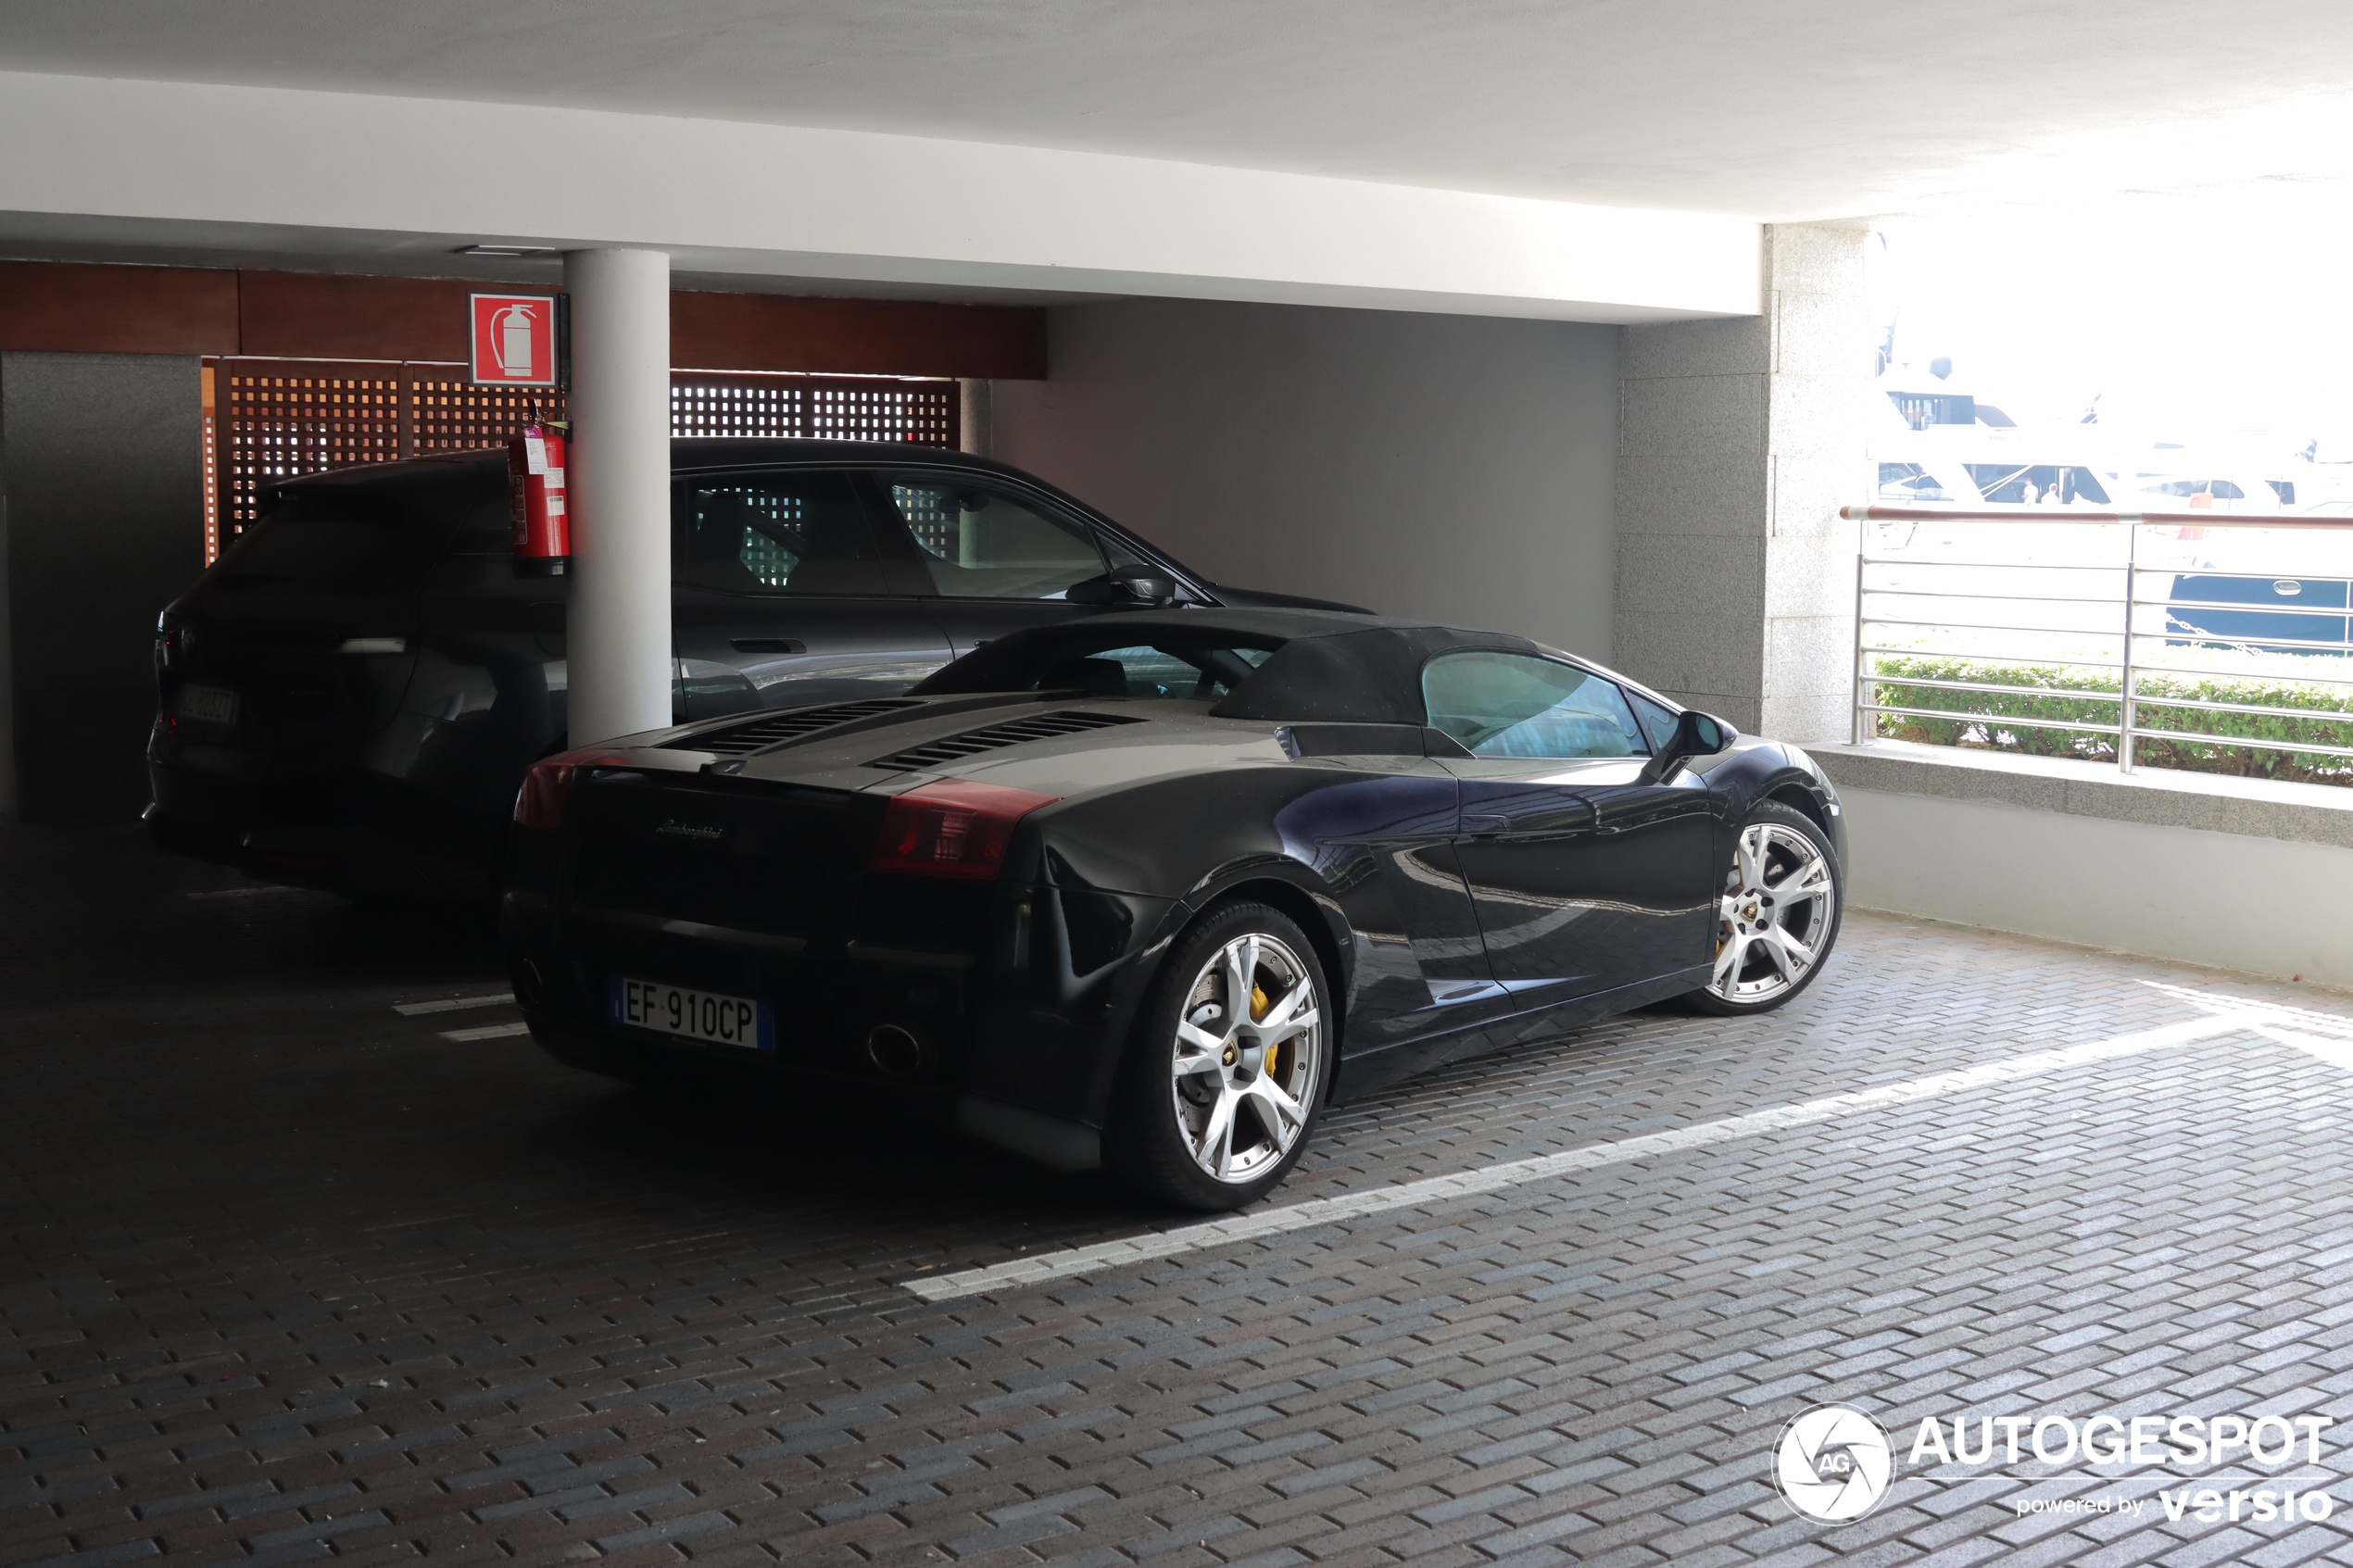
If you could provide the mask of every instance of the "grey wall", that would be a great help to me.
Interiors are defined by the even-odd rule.
[[[23,820],[132,819],[147,799],[143,753],[155,706],[150,648],[156,617],[202,570],[201,366],[195,357],[0,354],[0,811]]]
[[[1340,599],[1390,612],[1516,632],[1601,659],[1611,651],[1617,328],[1567,323],[1215,302],[1142,300],[1059,307],[1050,311],[1050,381],[995,383],[993,453],[1080,495],[1220,583]]]

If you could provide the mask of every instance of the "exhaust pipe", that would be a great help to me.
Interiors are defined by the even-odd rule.
[[[923,1064],[922,1044],[912,1032],[898,1024],[885,1023],[874,1027],[865,1038],[865,1051],[870,1060],[877,1070],[889,1076],[903,1077],[912,1074]]]

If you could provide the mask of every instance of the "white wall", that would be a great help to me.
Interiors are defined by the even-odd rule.
[[[1274,305],[1137,300],[1055,307],[1050,314],[1050,381],[996,383],[994,453],[1080,495],[1220,583],[1345,600],[1390,613],[1515,632],[1602,659],[1610,652],[1615,543],[1612,521],[1618,329],[1595,325]]]
[[[2353,887],[2353,848],[2049,811],[1993,800],[1941,797],[1841,786],[1850,840],[1848,900],[1855,905],[2315,983],[2353,986],[2353,950],[2346,941],[2345,888]]]
[[[1756,312],[1759,227],[1736,217],[1591,205],[1029,146],[523,105],[0,71],[0,236],[17,244],[191,247],[294,258],[356,255],[445,266],[457,245],[488,240],[571,250],[620,246],[665,250],[678,271],[1341,304],[1608,322]],[[268,147],[264,157],[221,157],[222,146]]]

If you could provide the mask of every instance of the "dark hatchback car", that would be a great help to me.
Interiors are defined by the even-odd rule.
[[[1786,1004],[1819,973],[1837,936],[1843,845],[1838,797],[1804,751],[1736,733],[1593,665],[1504,633],[1317,611],[1203,608],[1113,617],[1005,636],[899,696],[651,732],[541,761],[520,794],[503,916],[518,995],[535,1037],[563,1061],[627,1078],[716,1074],[739,1085],[789,1082],[798,1116],[821,1094],[875,1098],[1065,1169],[1106,1167],[1157,1200],[1228,1209],[1263,1196],[1299,1159],[1321,1105],[1440,1063],[1676,996],[1718,1014],[1757,1013]]]
[[[493,449],[313,475],[277,485],[259,521],[160,617],[156,646],[160,706],[149,746],[151,833],[162,847],[237,865],[258,875],[365,896],[462,896],[490,887],[519,784],[531,763],[566,745],[566,580],[517,577],[511,566],[506,457]],[[682,440],[673,444],[673,720],[687,721],[758,709],[890,696],[992,637],[1138,605],[1311,605],[1318,602],[1215,586],[1071,496],[1007,465],[952,452],[899,445],[773,440]]]

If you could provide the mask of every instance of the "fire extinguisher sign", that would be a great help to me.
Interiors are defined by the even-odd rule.
[[[552,388],[558,384],[557,343],[557,299],[543,295],[473,294],[470,295],[472,378],[475,383]]]

